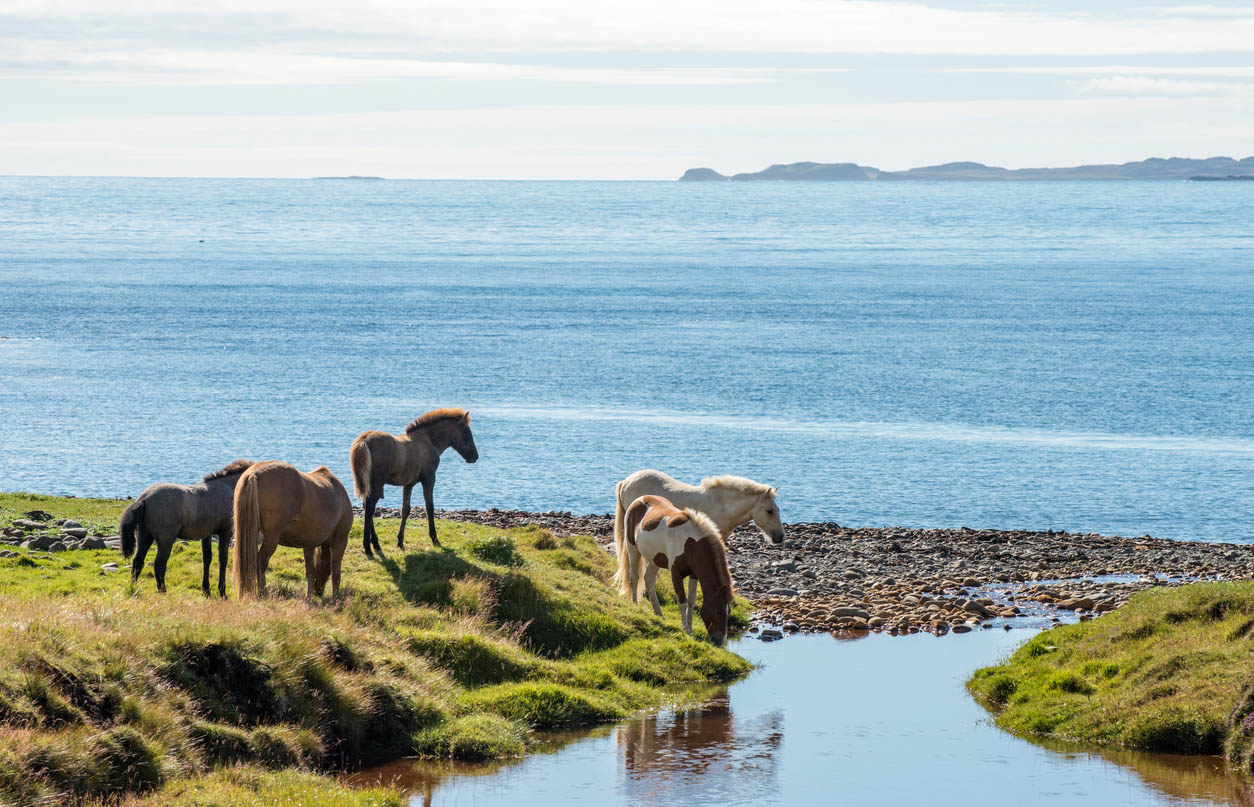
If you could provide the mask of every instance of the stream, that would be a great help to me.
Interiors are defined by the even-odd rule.
[[[985,630],[939,638],[926,634],[898,637],[876,635],[845,642],[826,635],[794,636],[772,643],[743,638],[731,648],[759,666],[749,677],[714,694],[699,707],[666,711],[586,732],[546,735],[543,750],[518,761],[485,765],[400,761],[356,774],[350,781],[358,784],[389,783],[409,793],[413,807],[488,804],[547,807],[566,803],[763,805],[768,804],[928,805],[1254,805],[1254,794],[1216,758],[1080,750],[1034,744],[1000,731],[963,689],[972,670],[1005,657],[1027,638],[1028,630]]]

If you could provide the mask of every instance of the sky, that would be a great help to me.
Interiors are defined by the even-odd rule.
[[[1015,2],[860,0],[277,0],[3,0],[0,4],[0,174],[259,177],[365,174],[399,178],[569,179],[674,179],[689,167],[708,166],[728,174],[794,161],[855,162],[889,171],[964,159],[1015,168],[1132,161],[1154,156],[1254,156],[1254,2],[1190,4],[1174,0],[1050,0]]]

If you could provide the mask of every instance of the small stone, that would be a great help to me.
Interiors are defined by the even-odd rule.
[[[74,520],[67,519],[60,522],[61,526],[65,528],[77,529],[82,528],[82,524]]]
[[[790,597],[797,596],[798,592],[794,589],[786,588],[774,588],[767,592],[767,596]]]
[[[115,572],[120,568],[116,562],[110,562],[102,564],[101,569],[106,572]]]

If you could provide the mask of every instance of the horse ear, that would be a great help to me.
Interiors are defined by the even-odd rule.
[[[769,495],[773,498],[777,497],[778,491],[778,487],[771,487],[769,491]]]

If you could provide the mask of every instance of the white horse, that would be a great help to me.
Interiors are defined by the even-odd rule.
[[[680,510],[663,497],[647,495],[634,500],[625,512],[625,547],[619,556],[615,580],[623,594],[629,594],[637,603],[642,585],[656,614],[662,616],[662,611],[656,593],[656,579],[660,569],[669,569],[681,610],[683,629],[691,635],[695,587],[699,583],[703,593],[701,616],[711,640],[720,647],[727,641],[729,615],[733,599],[732,580],[726,557],[725,545],[714,524],[708,517],[690,508]],[[690,595],[685,598],[682,584],[685,578],[689,579]]]
[[[680,509],[689,508],[704,514],[711,519],[719,535],[725,539],[734,529],[752,520],[770,543],[779,544],[784,541],[784,530],[776,498],[778,489],[743,477],[726,475],[702,479],[701,485],[689,485],[657,470],[639,470],[617,484],[614,532],[616,549],[621,565],[625,550],[624,514],[627,506],[641,496],[650,495],[665,498]],[[696,583],[695,579],[689,581],[688,600],[695,598]]]

